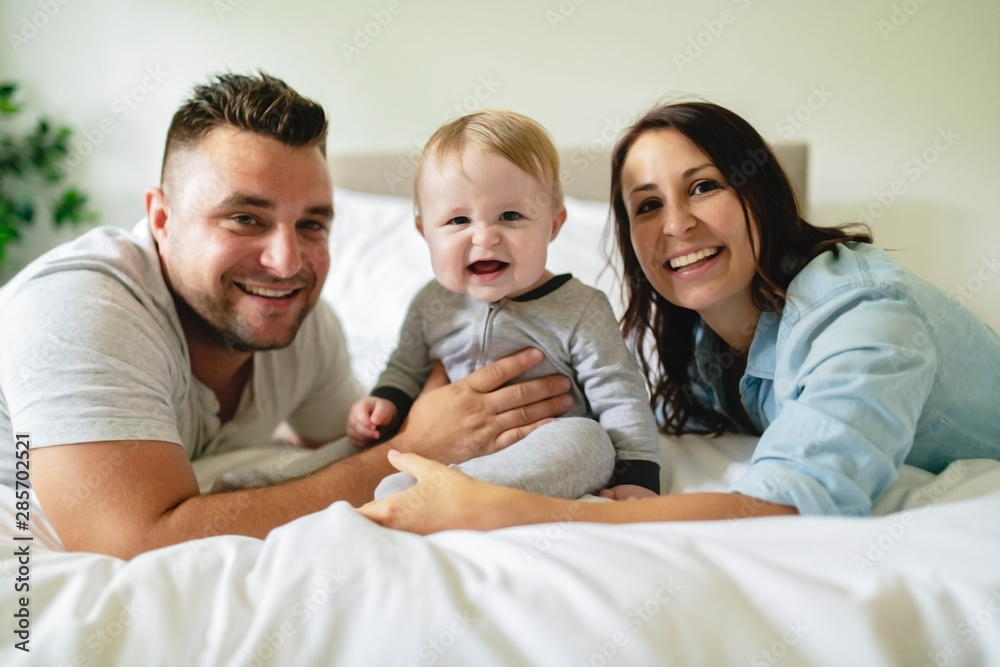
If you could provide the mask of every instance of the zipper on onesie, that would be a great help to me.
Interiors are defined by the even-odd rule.
[[[504,307],[505,300],[489,303],[483,328],[482,334],[480,354],[476,366],[477,369],[483,367],[486,363],[488,357],[487,352],[489,347],[494,321],[497,314]]]

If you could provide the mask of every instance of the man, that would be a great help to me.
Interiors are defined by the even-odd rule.
[[[92,551],[128,558],[147,550],[222,532],[262,537],[277,526],[342,499],[357,505],[369,500],[378,481],[393,470],[385,458],[388,450],[414,451],[444,462],[458,462],[491,452],[519,439],[566,407],[566,379],[553,377],[497,390],[540,359],[538,353],[522,352],[449,386],[438,373],[397,437],[303,477],[269,487],[200,495],[191,463],[195,457],[266,443],[279,424],[291,429],[300,444],[313,447],[343,436],[348,407],[358,396],[338,321],[319,297],[329,266],[328,234],[333,217],[332,188],[325,159],[326,119],[323,110],[274,77],[225,74],[197,88],[173,118],[167,137],[160,187],[146,193],[147,220],[130,232],[103,227],[41,257],[0,291],[0,485],[15,486],[15,434],[29,433],[31,482],[44,514],[68,550]]]

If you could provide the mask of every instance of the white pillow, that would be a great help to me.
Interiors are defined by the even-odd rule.
[[[334,195],[335,217],[331,237],[331,269],[322,294],[339,316],[344,328],[355,374],[366,388],[370,388],[378,378],[396,344],[400,327],[412,296],[433,277],[427,246],[415,227],[412,200],[408,198],[364,193],[337,188]],[[556,240],[550,245],[548,268],[556,273],[570,272],[582,281],[606,291],[617,313],[621,313],[617,268],[606,268],[612,239],[604,235],[609,209],[605,203],[566,198],[567,221]]]

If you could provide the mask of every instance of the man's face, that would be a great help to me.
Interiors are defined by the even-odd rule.
[[[165,277],[173,293],[188,336],[202,336],[206,342],[239,351],[274,349],[289,346],[305,316],[316,303],[329,268],[328,240],[333,211],[331,183],[324,156],[317,147],[289,147],[274,139],[229,127],[216,128],[197,146],[171,154],[162,191],[151,191],[146,202]]]

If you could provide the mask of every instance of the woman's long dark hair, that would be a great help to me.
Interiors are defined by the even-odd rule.
[[[735,113],[709,102],[672,103],[653,109],[631,126],[617,142],[612,157],[611,197],[617,245],[623,261],[627,307],[622,319],[622,333],[635,347],[641,368],[650,382],[652,408],[660,414],[664,433],[722,433],[731,423],[729,419],[697,401],[691,388],[690,368],[695,348],[695,333],[701,317],[695,311],[672,304],[655,291],[644,274],[631,243],[629,214],[623,196],[621,179],[625,160],[636,139],[646,132],[674,128],[694,143],[717,167],[742,204],[749,238],[759,238],[759,253],[750,293],[754,305],[763,312],[781,312],[789,282],[808,261],[841,242],[872,242],[871,234],[865,226],[849,225],[832,228],[816,227],[802,219],[793,186],[767,143],[752,126]]]

